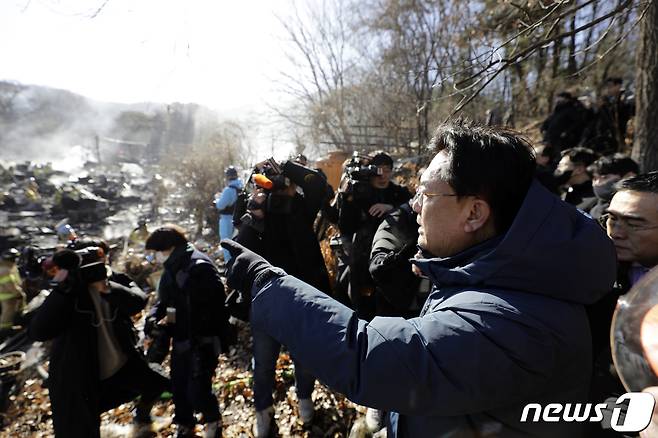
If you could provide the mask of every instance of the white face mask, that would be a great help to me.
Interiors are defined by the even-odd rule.
[[[158,251],[156,252],[155,253],[155,259],[158,263],[162,264],[170,257],[162,252]]]

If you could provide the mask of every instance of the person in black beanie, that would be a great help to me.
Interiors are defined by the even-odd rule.
[[[39,341],[53,340],[50,361],[48,385],[56,437],[69,438],[100,437],[100,413],[141,396],[136,408],[135,419],[140,433],[150,432],[150,409],[161,393],[169,389],[169,380],[149,368],[142,355],[135,347],[136,338],[131,316],[141,311],[146,303],[146,296],[136,285],[126,286],[107,280],[108,267],[101,261],[104,255],[101,248],[89,247],[78,251],[64,250],[53,255],[53,262],[59,269],[54,278],[53,290],[31,320],[28,330],[29,338]]]

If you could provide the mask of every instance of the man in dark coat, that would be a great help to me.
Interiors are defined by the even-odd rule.
[[[27,333],[32,339],[40,341],[53,340],[50,361],[48,385],[52,408],[55,435],[62,438],[100,437],[100,414],[141,395],[136,412],[136,422],[150,423],[150,408],[161,393],[169,388],[169,380],[149,368],[143,357],[134,346],[136,338],[131,316],[141,311],[146,303],[146,295],[134,284],[125,286],[106,279],[107,267],[89,252],[99,248],[86,248],[82,259],[73,251],[67,250],[54,254],[54,262],[61,268],[55,279],[58,283],[31,320]]]
[[[606,224],[607,233],[614,243],[619,263],[617,281],[611,291],[593,305],[588,308],[593,341],[594,371],[592,382],[591,397],[593,403],[600,403],[609,398],[615,399],[620,395],[626,392],[612,365],[610,334],[613,314],[620,296],[625,294],[653,268],[658,265],[658,172],[654,171],[625,179],[616,185],[616,191],[607,207]],[[603,430],[598,424],[592,424],[588,429],[588,437],[608,437],[618,436],[611,430],[609,422],[611,411],[607,415],[607,422],[602,423]]]
[[[383,152],[378,152],[368,161],[369,165],[377,167],[377,175],[370,176],[367,181],[356,181],[349,180],[347,185],[342,187],[338,194],[337,203],[339,214],[338,224],[342,239],[350,242],[347,252],[349,256],[349,296],[353,307],[362,318],[370,319],[374,316],[376,307],[374,293],[375,286],[370,275],[368,261],[374,235],[385,215],[408,201],[412,196],[406,188],[395,183],[391,180],[393,168],[393,160],[389,155]]]
[[[583,209],[587,212],[595,219],[599,219],[606,213],[611,200],[615,193],[616,189],[616,184],[621,180],[629,177],[636,176],[639,172],[639,166],[633,159],[626,155],[619,153],[611,155],[604,156],[596,160],[588,169],[588,173],[592,175],[592,188],[597,202],[589,209]]]
[[[386,216],[378,228],[373,240],[369,269],[371,275],[377,286],[375,293],[377,316],[397,316],[409,318],[418,316],[429,291],[428,283],[414,274],[412,270],[412,265],[409,261],[417,251],[416,245],[418,234],[417,214],[413,211],[410,204],[406,203]]]
[[[228,315],[224,307],[225,296],[224,287],[216,267],[208,256],[195,249],[187,240],[183,229],[173,224],[168,224],[152,232],[145,244],[147,250],[155,251],[156,260],[163,264],[164,270],[158,286],[158,299],[146,318],[145,331],[147,336],[156,327],[165,327],[173,341],[171,356],[171,376],[177,428],[177,437],[186,438],[194,436],[195,412],[202,413],[205,425],[204,438],[221,437],[222,421],[216,396],[212,392],[212,383],[220,352],[227,349],[231,341],[231,327],[228,322]]]
[[[580,140],[583,131],[586,111],[582,104],[568,92],[560,92],[557,97],[555,107],[552,113],[541,125],[541,131],[544,137],[544,141],[557,150],[557,152],[577,146]]]
[[[609,154],[617,152],[623,152],[627,131],[628,122],[634,116],[635,108],[634,100],[624,92],[622,79],[618,77],[611,77],[606,79],[600,96],[583,134],[583,145],[602,154]]]
[[[359,319],[354,312],[229,240],[222,243],[236,258],[228,276],[229,283],[252,292],[252,324],[288,346],[289,350],[324,383],[358,403],[389,411],[388,438],[429,436],[560,437],[579,436],[579,424],[565,421],[521,421],[525,406],[533,402],[549,408],[549,403],[583,401],[587,395],[591,365],[591,342],[584,305],[595,301],[613,285],[615,274],[614,247],[598,224],[533,181],[534,159],[528,145],[512,132],[456,122],[438,129],[431,143],[439,151],[424,174],[413,205],[420,225],[418,242],[424,256],[413,261],[435,285],[418,319],[375,317],[370,323]]]
[[[562,199],[566,202],[575,206],[583,210],[587,210],[596,203],[596,198],[593,191],[591,175],[588,172],[588,168],[598,157],[592,150],[580,147],[570,149],[564,150],[556,170],[554,174],[557,182],[562,188]]]
[[[315,170],[289,160],[276,169],[268,164],[258,165],[261,175],[270,175],[272,187],[266,190],[258,189],[249,203],[250,220],[241,226],[236,240],[262,256],[272,264],[288,271],[325,293],[331,293],[327,270],[313,227],[318,212],[325,203],[327,188],[326,179]],[[282,344],[260,330],[253,330],[254,380],[254,403],[256,410],[256,420],[253,433],[256,438],[267,437],[273,428],[273,406],[272,390],[275,384],[275,368]],[[312,421],[314,410],[311,396],[316,378],[295,361],[295,383],[299,405],[300,418],[305,423]]]

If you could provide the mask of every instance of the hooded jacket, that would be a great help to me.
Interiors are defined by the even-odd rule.
[[[220,196],[216,199],[215,204],[216,208],[219,210],[221,215],[233,216],[233,208],[238,198],[238,194],[243,188],[243,184],[241,179],[235,178],[237,179],[230,180],[226,187],[223,190]]]
[[[286,345],[293,356],[321,381],[358,403],[389,412],[388,437],[473,437],[578,436],[579,424],[563,422],[519,422],[524,406],[529,403],[580,402],[586,400],[591,368],[591,337],[583,304],[593,303],[610,289],[615,279],[615,252],[612,243],[594,221],[560,200],[534,180],[511,227],[506,233],[452,257],[419,260],[415,262],[435,285],[419,317],[406,320],[402,318],[376,317],[370,323],[357,319],[355,312],[289,275],[274,278],[252,291],[252,324]]]

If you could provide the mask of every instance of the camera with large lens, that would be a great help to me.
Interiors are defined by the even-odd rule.
[[[260,169],[255,169],[250,179],[253,184],[262,190],[266,198],[260,202],[256,200],[254,196],[250,195],[240,215],[240,222],[260,230],[263,225],[261,220],[256,217],[249,211],[262,210],[264,214],[290,214],[292,210],[293,197],[277,193],[277,192],[290,186],[291,182],[282,172],[280,166],[271,158],[264,163]]]
[[[102,248],[98,247],[87,247],[76,251],[76,253],[81,257],[80,271],[81,277],[84,282],[88,284],[99,281],[102,281],[108,279],[107,268],[104,262],[104,252]]]
[[[350,179],[354,181],[369,182],[370,177],[381,175],[381,169],[374,165],[360,165],[348,169],[348,174]]]
[[[60,269],[64,269],[69,271],[64,283],[57,286],[60,290],[68,292],[79,282],[86,284],[90,284],[98,281],[102,281],[108,278],[107,268],[104,262],[104,252],[102,248],[90,246],[77,250],[66,249],[58,252],[53,255],[53,263]]]
[[[344,192],[353,196],[358,199],[367,198],[372,192],[372,188],[370,182],[371,177],[382,175],[382,170],[376,166],[369,164],[370,157],[362,156],[355,151],[350,160],[345,167],[345,174],[348,179],[348,183]]]

